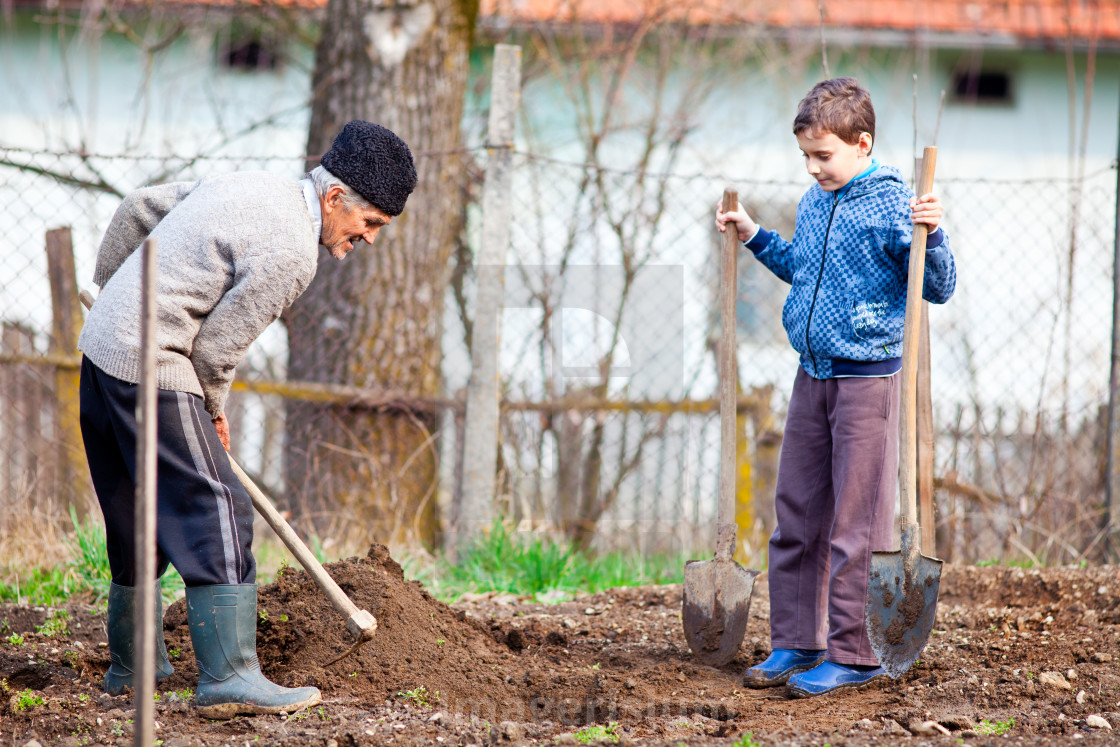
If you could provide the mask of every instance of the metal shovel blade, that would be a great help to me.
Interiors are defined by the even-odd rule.
[[[872,553],[865,619],[871,646],[883,669],[896,680],[913,665],[926,645],[934,623],[943,561],[922,555],[917,551],[919,526],[912,524],[904,526],[902,534],[902,551]]]
[[[697,659],[709,666],[721,666],[729,662],[737,653],[744,637],[749,617],[751,595],[757,571],[746,569],[733,560],[714,559],[707,561],[689,561],[684,567],[683,601],[682,617],[686,640]]]

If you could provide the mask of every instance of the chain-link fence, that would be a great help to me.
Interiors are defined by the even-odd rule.
[[[500,363],[502,396],[497,514],[564,533],[585,545],[648,552],[706,548],[712,540],[720,452],[714,343],[719,335],[714,204],[729,183],[761,223],[789,235],[803,183],[759,183],[723,175],[682,175],[616,170],[522,153],[515,157],[512,239],[505,276]],[[938,181],[960,280],[950,304],[931,309],[933,403],[935,416],[938,552],[952,561],[1023,557],[1054,563],[1098,558],[1104,534],[1105,410],[1108,400],[1116,172],[1107,169],[1078,181]],[[357,340],[324,312],[315,365],[292,365],[288,330],[278,322],[253,344],[228,403],[236,456],[270,493],[297,515],[314,512],[341,527],[361,521],[342,482],[393,485],[382,508],[400,513],[400,490],[418,491],[437,528],[457,499],[476,269],[470,265],[480,218],[480,185],[485,149],[417,156],[420,170],[449,175],[446,186],[467,205],[435,263],[397,267],[406,253],[367,248],[356,277],[426,273],[410,298],[394,299],[392,286],[373,289],[390,308],[426,307],[433,319],[379,314],[385,334]],[[140,185],[234,170],[262,169],[299,177],[304,157],[201,158],[97,156],[0,148],[0,313],[3,325],[0,375],[0,536],[26,535],[26,522],[65,527],[67,507],[87,512],[92,504],[75,419],[73,280],[88,287],[100,238],[122,196]],[[738,517],[742,555],[757,564],[772,526],[772,500],[784,414],[797,363],[780,322],[786,287],[745,254],[740,258],[738,351],[741,389]],[[348,355],[363,347],[375,359],[404,361],[397,369],[345,380],[305,372],[332,368],[331,339]],[[410,357],[393,348],[427,334],[439,342],[434,353]],[[430,456],[433,469],[418,482],[392,481]],[[398,418],[392,429],[350,417],[355,411]],[[330,425],[309,415],[299,406],[325,408]],[[415,515],[396,515],[397,525],[416,525]],[[359,297],[343,284],[335,298]]]

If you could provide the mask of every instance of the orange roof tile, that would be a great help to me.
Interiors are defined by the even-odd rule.
[[[940,34],[1003,38],[1009,42],[1059,42],[1069,36],[1084,43],[1095,39],[1104,42],[1120,42],[1120,0],[897,0],[822,0],[825,29]],[[486,19],[518,24],[547,22],[573,24],[636,23],[661,20],[695,25],[750,26],[765,29],[817,29],[820,22],[819,0],[481,0],[481,15]],[[328,0],[131,0],[130,4],[151,6],[198,5],[225,8],[271,6],[311,9],[325,6]],[[9,6],[84,5],[83,0],[5,0]]]
[[[1064,39],[1068,35],[1080,39],[1120,40],[1120,0],[902,0],[822,0],[825,28],[897,31],[924,31],[976,35],[1009,35],[1025,39]],[[566,22],[640,22],[644,19],[660,18],[693,24],[746,24],[776,28],[817,28],[821,19],[817,0],[620,0],[482,0],[483,16],[498,16],[525,22],[548,20]]]

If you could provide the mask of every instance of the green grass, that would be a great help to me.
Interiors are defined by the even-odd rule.
[[[457,562],[451,563],[441,554],[425,566],[411,557],[403,559],[408,577],[421,581],[435,596],[445,601],[454,601],[466,593],[497,591],[529,596],[552,592],[595,592],[617,587],[652,584],[679,583],[683,580],[684,557],[677,555],[641,555],[619,552],[592,554],[575,549],[570,543],[529,534],[511,532],[503,523],[495,523],[488,532],[484,532],[473,542],[460,550]]]
[[[994,559],[988,559],[977,561],[976,565],[979,567],[1011,567],[1025,569],[1031,569],[1041,567],[1041,565],[1033,560],[1022,558],[1013,558],[1004,560]]]
[[[439,691],[430,692],[423,686],[405,691],[398,691],[397,696],[411,701],[417,705],[423,707],[430,707],[435,703],[440,702]]]
[[[111,575],[105,548],[105,534],[103,525],[93,516],[80,522],[72,506],[69,513],[75,530],[66,540],[69,558],[54,568],[34,568],[11,579],[0,582],[0,601],[51,606],[63,604],[76,595],[84,596],[92,603],[107,599]],[[172,567],[162,578],[162,588],[165,601],[170,601],[182,595],[184,587],[181,577]]]
[[[1083,569],[1088,567],[1088,561],[1082,558],[1074,563],[1061,564],[1055,562],[1044,555],[1042,558],[1019,558],[997,559],[993,558],[981,560],[976,562],[977,567],[997,567],[1016,568],[1028,570],[1049,567],[1075,567]]]
[[[16,694],[14,708],[17,712],[27,710],[35,707],[35,706],[44,704],[44,699],[39,695],[30,689],[26,689]]]
[[[611,722],[608,726],[596,725],[592,725],[584,727],[574,733],[574,738],[579,742],[585,744],[590,744],[594,742],[605,740],[617,743],[620,739],[619,725],[615,722]]]
[[[594,592],[626,586],[682,582],[685,559],[684,555],[642,555],[625,552],[589,553],[576,549],[567,541],[545,538],[526,532],[513,532],[504,524],[496,522],[488,532],[484,532],[475,542],[461,549],[457,563],[451,563],[441,554],[425,562],[407,555],[402,560],[409,578],[421,581],[439,599],[450,602],[469,592],[500,591],[528,597],[552,592],[555,602],[582,592]],[[74,532],[66,541],[69,558],[54,568],[30,568],[0,583],[0,601],[50,606],[63,604],[77,595],[95,605],[107,599],[111,576],[105,549],[104,526],[93,516],[80,521],[71,509]],[[184,586],[179,574],[171,567],[162,579],[163,596],[168,603],[182,595]],[[312,537],[316,555],[325,561],[322,544]],[[286,557],[280,557],[278,575],[285,570]],[[258,584],[268,582],[258,573]]]
[[[1014,727],[1015,722],[1014,718],[1010,718],[1006,721],[1002,722],[993,722],[986,719],[981,721],[976,728],[976,732],[983,735],[1004,735]]]
[[[36,632],[48,637],[52,637],[57,635],[64,636],[68,636],[70,632],[68,625],[70,618],[69,612],[65,610],[56,610],[51,613],[43,624],[36,626]]]

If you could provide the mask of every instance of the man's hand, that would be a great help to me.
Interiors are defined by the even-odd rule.
[[[742,207],[741,203],[737,203],[736,210],[724,213],[722,209],[722,200],[716,203],[716,226],[721,233],[725,232],[728,223],[732,223],[736,229],[738,240],[742,242],[748,241],[753,238],[760,228]]]
[[[228,421],[223,411],[217,418],[211,419],[216,428],[220,440],[227,453],[230,449],[230,434]]]
[[[912,220],[914,224],[922,223],[928,225],[928,230],[931,234],[936,230],[943,215],[943,206],[934,193],[928,193],[920,197],[912,197],[910,203],[912,214]]]

